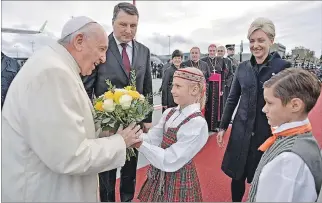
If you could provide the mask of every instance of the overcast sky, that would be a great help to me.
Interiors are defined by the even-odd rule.
[[[244,39],[244,52],[249,52],[248,41],[246,37],[250,23],[257,17],[269,17],[276,25],[276,37],[275,42],[285,45],[288,51],[297,46],[303,46],[316,52],[316,56],[320,56],[322,47],[322,1],[305,1],[287,2],[273,1],[267,2],[257,1],[248,2],[190,1],[136,1],[140,16],[137,36],[137,40],[147,46],[154,54],[169,54],[169,34],[171,43],[170,50],[179,49],[187,53],[192,46],[200,46],[202,53],[207,53],[207,48],[210,43],[221,44],[236,44],[236,52],[238,52],[240,41]],[[82,1],[22,1],[2,1],[2,27],[38,30],[47,19],[48,21],[44,34],[31,35],[2,33],[2,52],[15,57],[18,49],[13,46],[18,45],[19,57],[28,56],[32,53],[31,41],[35,41],[34,50],[38,49],[47,44],[52,40],[58,38],[65,22],[72,16],[85,15],[92,18],[102,24],[109,34],[112,30],[111,23],[113,8],[118,2],[112,1],[98,1],[94,2]]]

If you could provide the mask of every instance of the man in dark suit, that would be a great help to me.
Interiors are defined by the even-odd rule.
[[[130,70],[135,70],[136,74],[136,87],[138,92],[146,96],[152,93],[152,80],[151,71],[150,52],[148,48],[140,43],[134,40],[137,29],[139,16],[137,8],[133,5],[129,3],[119,3],[114,8],[112,23],[113,25],[113,31],[109,36],[109,46],[106,55],[106,62],[97,66],[97,67],[91,76],[83,78],[85,88],[90,98],[92,98],[93,94],[98,97],[106,91],[108,87],[105,81],[109,79],[116,88],[122,88],[129,85],[130,78],[129,74]],[[130,161],[126,161],[125,165],[121,169],[120,196],[121,201],[124,202],[133,201],[135,191],[136,175],[138,152],[135,148],[136,157],[131,157]],[[115,202],[115,191],[116,175],[117,169],[114,170],[103,172],[99,174],[100,191],[100,197],[102,202]],[[143,121],[144,131],[147,131],[152,125],[152,113]],[[151,98],[150,102],[153,103],[153,99]]]
[[[190,60],[186,61],[182,63],[183,67],[193,67],[197,68],[203,72],[204,76],[206,79],[207,82],[209,78],[211,73],[210,68],[209,68],[207,63],[201,60],[200,59],[200,51],[199,47],[192,47],[190,51]]]

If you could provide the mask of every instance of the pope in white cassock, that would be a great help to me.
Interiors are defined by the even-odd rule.
[[[139,137],[142,132],[139,127],[132,125],[124,130],[120,129],[116,134],[105,138],[106,132],[99,134],[95,128],[92,113],[92,105],[85,91],[80,75],[89,75],[97,64],[105,62],[108,43],[107,35],[101,25],[86,17],[76,17],[67,22],[63,29],[61,39],[58,43],[54,43],[35,53],[25,64],[10,86],[3,109],[2,116],[2,194],[4,201],[68,202],[72,201],[83,202],[97,202],[98,173],[104,171],[115,169],[124,165],[126,158],[126,148],[140,141]]]

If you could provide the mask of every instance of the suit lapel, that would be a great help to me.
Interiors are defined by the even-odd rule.
[[[132,64],[132,68],[134,68],[135,70],[136,66],[137,59],[138,57],[137,58],[138,52],[138,46],[136,41],[134,40],[132,41],[133,47],[133,51]]]
[[[124,74],[129,78],[129,75],[128,75],[126,70],[123,64],[122,57],[120,53],[115,40],[113,36],[113,32],[111,35],[110,33],[109,40],[109,44],[110,42],[109,49],[110,49],[112,53],[115,57],[120,65],[122,69]]]

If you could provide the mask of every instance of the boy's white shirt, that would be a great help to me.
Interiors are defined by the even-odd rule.
[[[158,124],[149,130],[149,132],[141,135],[143,140],[142,144],[138,150],[149,160],[152,165],[161,170],[167,172],[173,172],[178,170],[191,160],[203,147],[207,142],[209,136],[207,123],[204,118],[200,117],[193,118],[186,124],[181,126],[177,133],[177,142],[173,144],[167,149],[162,149],[160,146],[163,138],[163,134],[164,130],[166,131],[170,127],[175,128],[186,118],[190,115],[195,112],[200,112],[200,104],[193,104],[188,106],[182,110],[179,110],[179,107],[175,107],[176,111],[168,120],[165,125],[165,129],[163,129],[166,117],[172,108],[167,109],[163,114]]]
[[[316,201],[317,197],[315,186],[315,182],[312,174],[310,170],[303,160],[297,154],[290,152],[284,152],[279,155],[270,162],[264,166],[260,175],[258,185],[256,197],[256,202],[312,202]],[[287,123],[275,128],[274,132],[276,133],[292,128],[304,125],[309,123],[309,119],[304,119],[306,120],[295,122]]]

